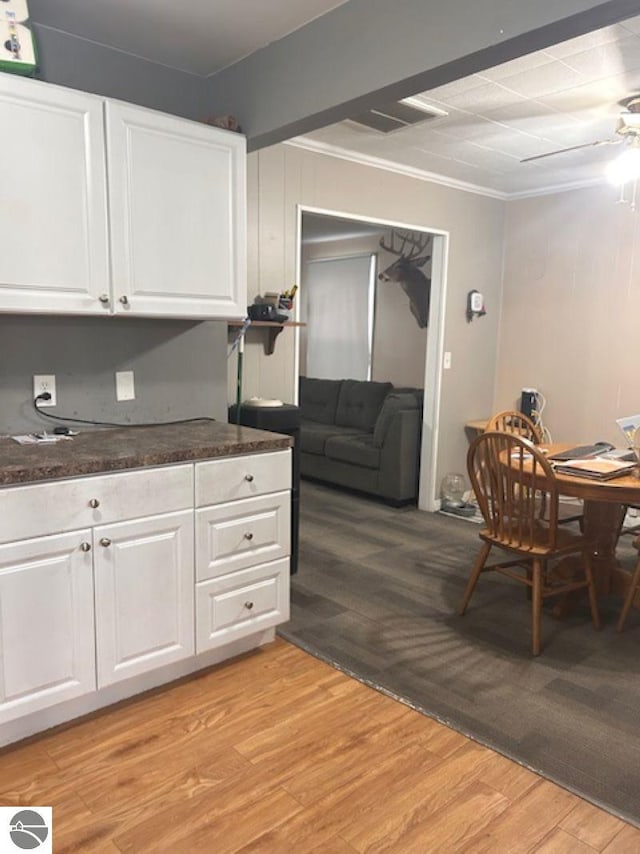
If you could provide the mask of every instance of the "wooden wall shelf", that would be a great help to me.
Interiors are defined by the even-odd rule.
[[[276,339],[285,327],[305,327],[307,324],[303,322],[293,321],[287,321],[283,323],[279,323],[271,321],[251,321],[247,331],[255,327],[268,328],[268,331],[264,346],[266,355],[270,355],[274,352]],[[245,321],[239,320],[237,321],[233,320],[228,322],[229,327],[242,327]]]

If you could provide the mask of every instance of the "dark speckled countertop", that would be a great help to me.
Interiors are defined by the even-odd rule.
[[[166,464],[290,448],[292,441],[289,436],[221,422],[203,421],[177,425],[107,429],[81,432],[70,440],[64,440],[55,444],[20,445],[8,438],[0,439],[0,484],[7,485]]]

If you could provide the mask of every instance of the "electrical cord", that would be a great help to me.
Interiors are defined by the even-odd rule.
[[[59,421],[96,426],[117,427],[139,427],[166,426],[182,424],[203,421],[207,421],[216,422],[215,418],[205,416],[192,418],[161,422],[131,423],[122,423],[92,420],[70,417],[43,412],[38,406],[38,401],[44,401],[52,399],[50,392],[43,392],[34,398],[33,403],[34,408],[37,414],[41,416],[52,420]]]
[[[541,434],[543,444],[551,444],[553,441],[549,430],[545,426],[543,422],[542,414],[547,402],[545,397],[541,392],[537,391],[535,392],[536,402],[536,408],[532,413],[534,422],[539,429]]]

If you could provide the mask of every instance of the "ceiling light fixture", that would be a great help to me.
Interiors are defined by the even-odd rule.
[[[606,176],[611,183],[620,187],[619,203],[629,203],[632,211],[636,209],[637,188],[640,177],[640,136],[634,135],[622,153],[608,164],[606,168]]]

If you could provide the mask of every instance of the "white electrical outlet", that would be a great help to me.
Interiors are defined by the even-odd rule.
[[[116,396],[118,401],[135,400],[134,371],[122,371],[120,372],[116,372]]]
[[[447,370],[451,369],[452,360],[452,356],[451,352],[447,351],[448,352],[444,352],[443,369]]]
[[[38,407],[52,407],[56,405],[56,380],[55,375],[33,375],[33,389],[34,399],[43,393],[48,392],[51,396],[51,400],[38,400]]]

